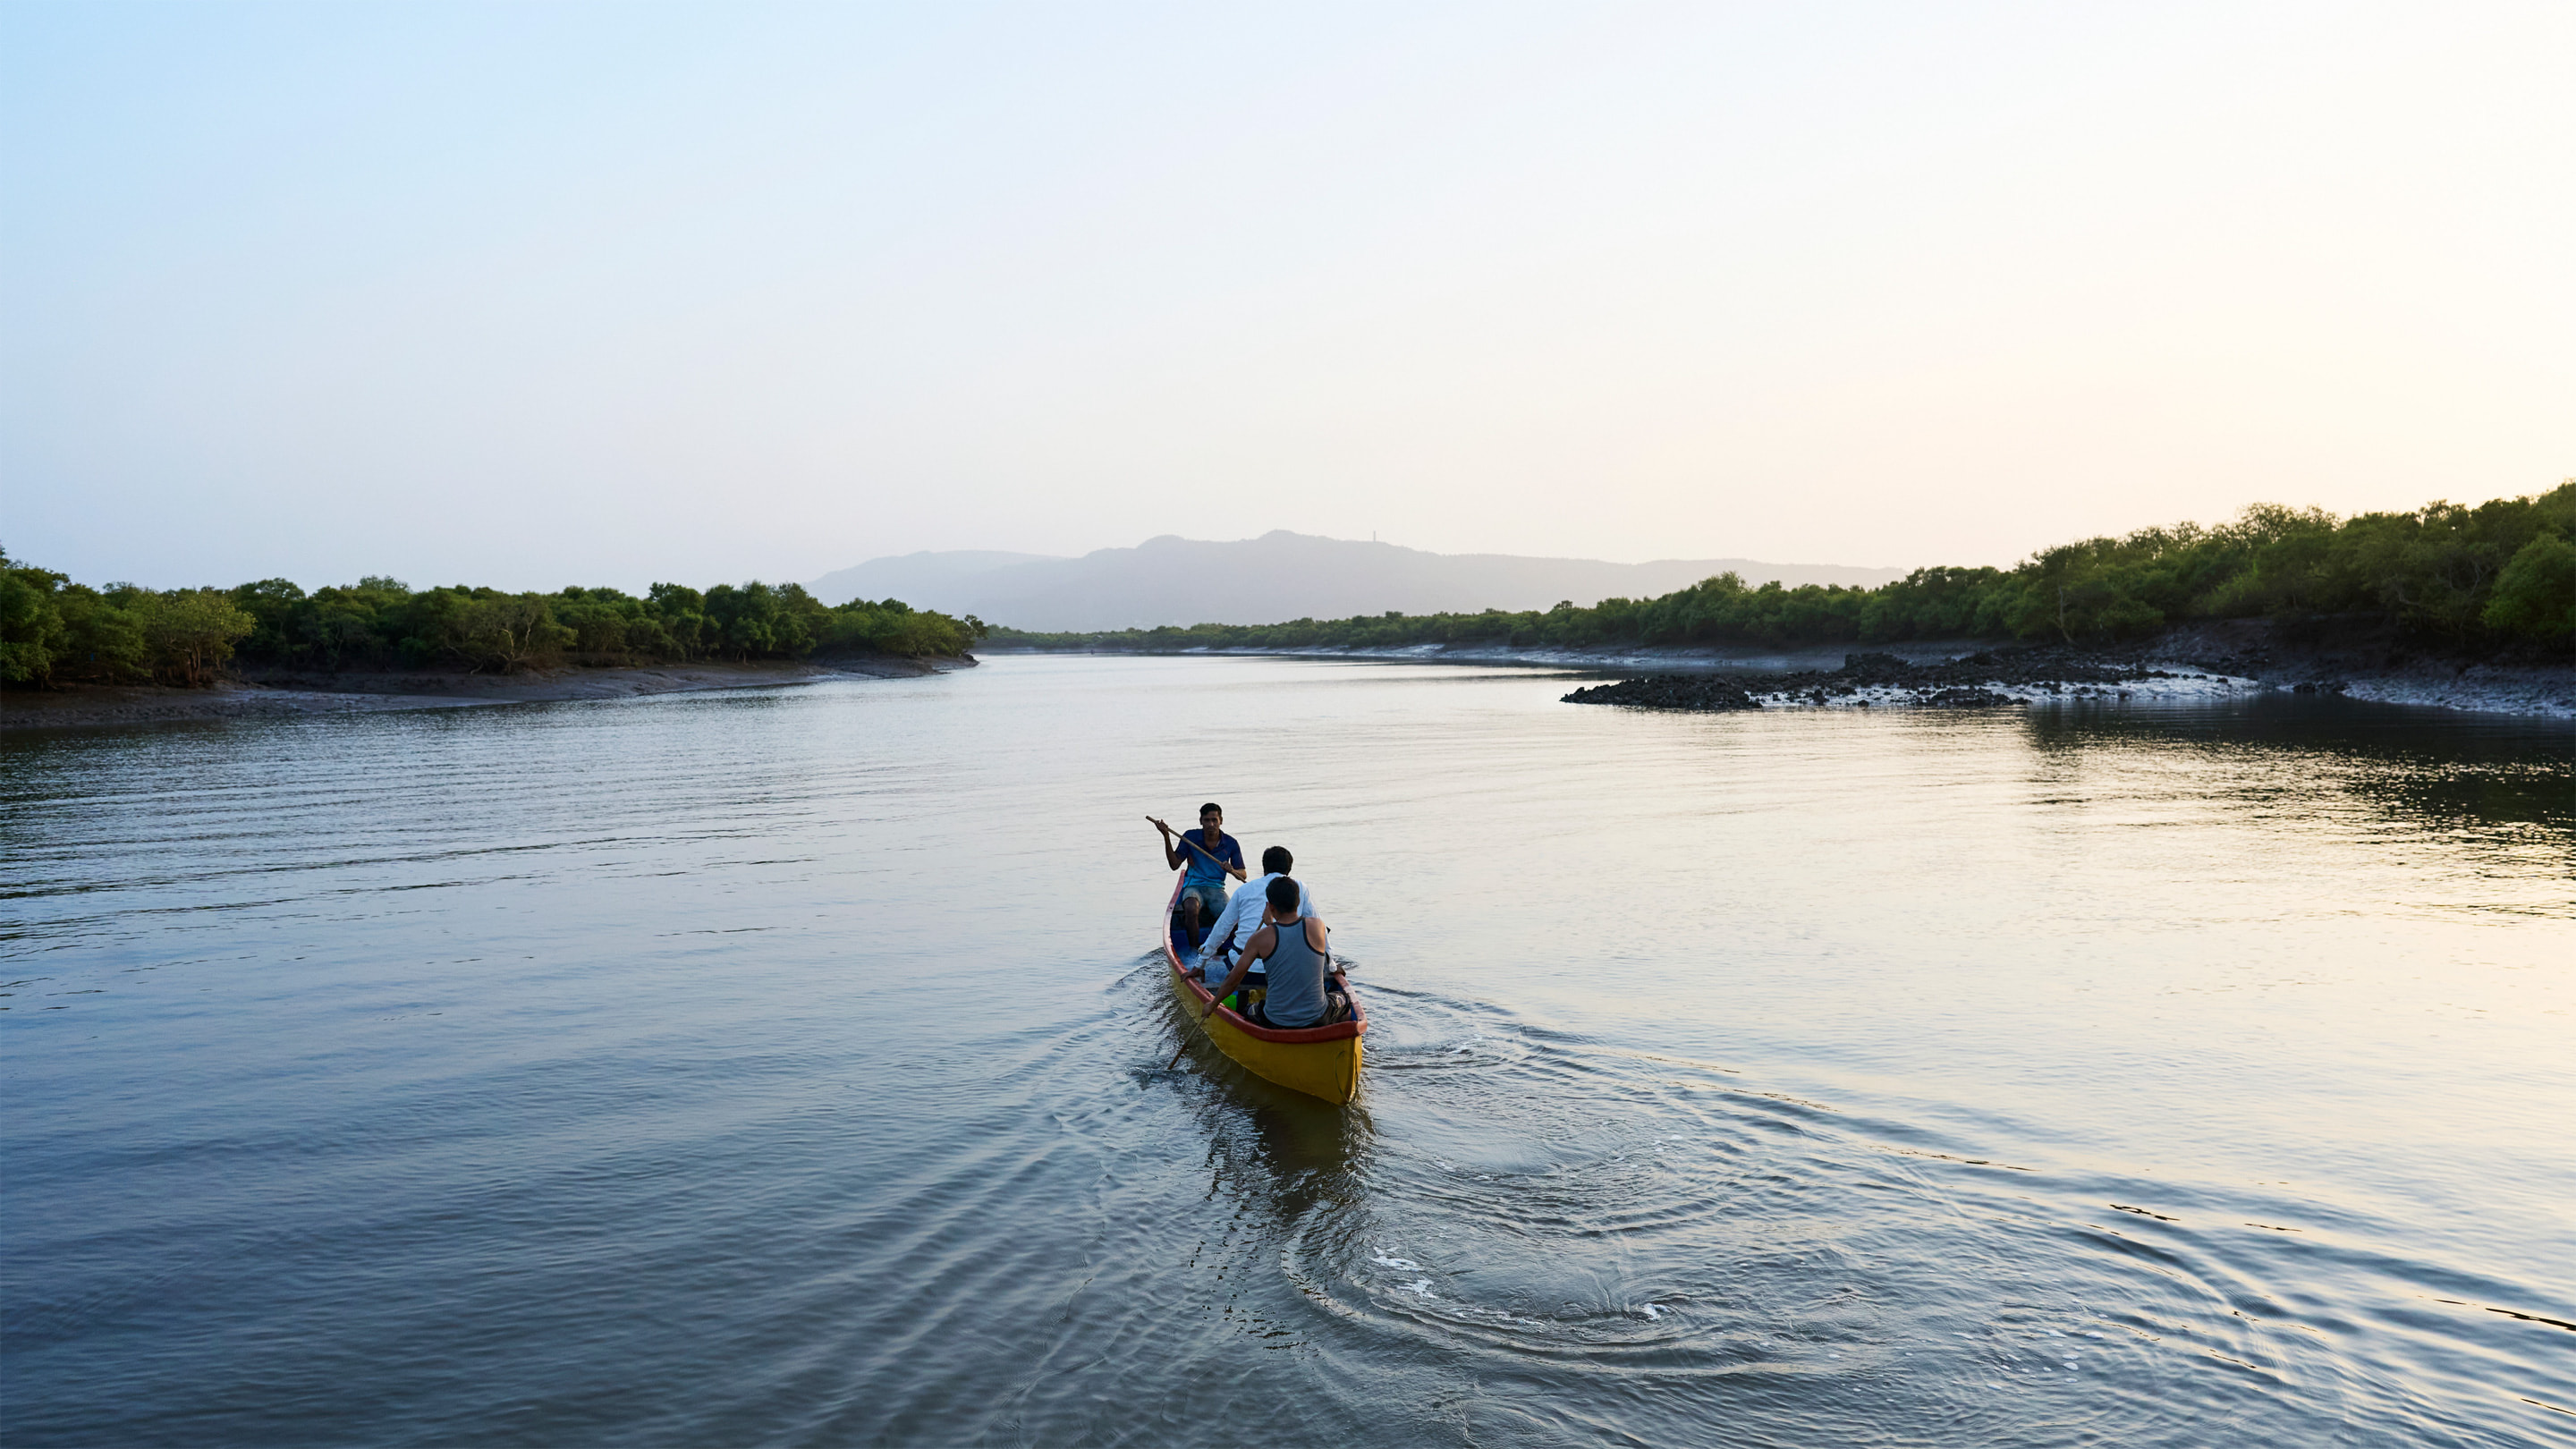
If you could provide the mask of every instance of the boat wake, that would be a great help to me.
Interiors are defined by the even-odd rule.
[[[2206,1183],[2196,1190],[2019,1149],[2020,1163],[1971,1134],[1810,1089],[1780,1090],[1723,1065],[1638,1050],[1524,1018],[1498,1005],[1368,983],[1372,1028],[1361,1097],[1338,1109],[1237,1074],[1201,1073],[1189,1088],[1215,1202],[1228,1203],[1203,1260],[1276,1275],[1260,1331],[1378,1364],[1440,1364],[1489,1417],[1528,1425],[1538,1441],[1577,1433],[1561,1405],[1607,1393],[1625,1405],[1617,1424],[1648,1441],[1686,1440],[1718,1414],[1741,1426],[1800,1426],[1851,1442],[2161,1442],[2213,1421],[2293,1442],[2329,1421],[2358,1443],[2410,1443],[2405,1426],[2458,1421],[2466,1409],[2424,1399],[2404,1365],[2438,1360],[2474,1336],[2535,1415],[2549,1412],[2540,1361],[2481,1321],[2532,1295],[2469,1264],[2393,1258],[2363,1246],[2393,1237],[2387,1224],[2319,1223],[2291,1198]],[[2340,1274],[2336,1313],[2316,1314],[2287,1286]],[[1364,1418],[1384,1404],[1355,1398],[1320,1413]],[[1425,1382],[1423,1404],[1453,1391]]]
[[[1417,992],[1373,982],[1363,986],[1373,1015],[1364,1074],[1436,1071],[1487,1070],[1514,1066],[1527,1058],[1530,1050],[1519,1019],[1505,1009],[1444,994]]]
[[[2008,1165],[1907,1124],[1759,1088],[1718,1067],[1632,1053],[1509,1019],[1500,1009],[1381,990],[1392,1063],[1372,1056],[1371,1138],[1342,1189],[1306,1191],[1276,1260],[1287,1285],[1334,1329],[1377,1339],[1391,1356],[1481,1360],[1496,1383],[1566,1373],[1609,1378],[1677,1412],[1676,1433],[1698,1412],[1807,1414],[1837,1404],[1847,1442],[2011,1439],[2044,1417],[2055,1441],[2144,1442],[2170,1434],[2182,1403],[2195,1415],[2277,1414],[2296,1384],[2335,1383],[2338,1420],[2400,1424],[2420,1406],[2266,1289],[2282,1236],[2234,1229],[2235,1211],[2196,1232],[2107,1210],[2116,1192],[2087,1172]],[[1481,1037],[1497,1043],[1474,1072],[1429,1069]]]

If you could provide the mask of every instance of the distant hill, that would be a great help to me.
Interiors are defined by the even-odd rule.
[[[927,551],[879,558],[825,575],[806,587],[826,604],[836,605],[856,599],[880,600],[893,597],[919,607],[954,613],[962,612],[929,600],[954,596],[956,589],[972,578],[1015,565],[1040,562],[1065,562],[1059,556],[993,551],[964,550],[940,552]]]
[[[827,575],[808,586],[825,603],[895,597],[917,606],[1032,631],[1080,631],[1204,623],[1267,624],[1308,617],[1324,619],[1397,611],[1413,614],[1547,608],[1562,600],[1588,607],[1607,597],[1655,597],[1730,570],[1752,583],[1875,585],[1902,577],[1903,570],[1765,563],[1746,559],[1662,560],[1640,564],[1489,554],[1443,555],[1382,543],[1337,540],[1278,530],[1248,541],[1204,542],[1163,535],[1134,548],[1107,548],[1074,558],[963,551],[886,557]]]

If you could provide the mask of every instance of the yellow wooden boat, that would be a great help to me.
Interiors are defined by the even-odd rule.
[[[1224,1053],[1252,1073],[1271,1082],[1337,1104],[1349,1103],[1357,1093],[1366,1021],[1365,1010],[1353,992],[1350,1019],[1312,1028],[1283,1030],[1258,1026],[1230,1008],[1220,1007],[1205,1017],[1205,1033]],[[1177,917],[1180,892],[1177,878],[1164,915],[1163,949],[1174,992],[1190,1023],[1196,1023],[1214,1001],[1211,991],[1187,970],[1182,956],[1186,946]]]

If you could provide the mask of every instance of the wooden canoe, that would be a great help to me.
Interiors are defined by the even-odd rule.
[[[1364,1008],[1353,991],[1349,1020],[1294,1031],[1260,1027],[1230,1009],[1220,1007],[1206,1018],[1205,1033],[1221,1051],[1255,1075],[1279,1085],[1337,1104],[1349,1103],[1357,1093],[1362,1055],[1362,1038],[1368,1026]],[[1214,999],[1209,989],[1188,971],[1176,916],[1181,884],[1177,878],[1163,916],[1162,946],[1173,989],[1188,1020],[1184,1029],[1193,1030]]]

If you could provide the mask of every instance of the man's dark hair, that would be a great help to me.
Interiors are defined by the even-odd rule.
[[[1268,874],[1286,874],[1293,866],[1293,857],[1286,847],[1272,846],[1265,849],[1261,857],[1262,871]]]
[[[1222,815],[1222,808],[1217,804],[1212,802],[1202,805],[1199,813],[1202,817],[1207,814],[1213,812]]]
[[[1283,914],[1294,912],[1300,903],[1301,887],[1293,878],[1283,875],[1269,883],[1266,892],[1266,899],[1271,908]]]

